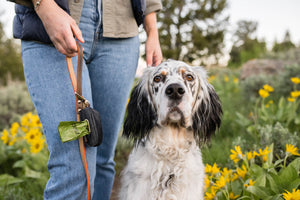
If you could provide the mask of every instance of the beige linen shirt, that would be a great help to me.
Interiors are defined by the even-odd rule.
[[[119,38],[135,37],[138,33],[138,29],[137,24],[134,17],[131,5],[131,0],[102,0],[103,14],[102,12],[103,20],[103,37]],[[68,0],[69,7],[71,15],[77,23],[79,23],[82,9],[84,0]],[[162,7],[161,0],[146,0],[146,15],[153,12],[158,12]],[[19,4],[24,5],[32,8],[33,6],[31,0],[8,0]]]

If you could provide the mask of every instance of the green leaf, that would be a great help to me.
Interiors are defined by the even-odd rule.
[[[282,194],[278,194],[269,198],[266,199],[268,200],[282,200]]]
[[[234,180],[231,184],[231,189],[234,194],[241,194],[243,190],[242,184],[240,184],[240,183],[237,179],[235,182]]]
[[[259,176],[263,175],[264,173],[264,169],[261,167],[255,164],[253,164],[250,166],[250,170],[253,172],[254,176],[258,177]]]
[[[289,164],[289,166],[293,166],[296,171],[299,171],[300,169],[300,158],[299,157],[297,158]]]
[[[245,116],[238,112],[236,112],[237,119],[235,121],[240,125],[244,127],[248,127],[251,123],[251,121],[246,117]]]
[[[294,120],[294,123],[298,125],[300,124],[300,117],[296,117]]]
[[[262,176],[257,177],[255,181],[256,181],[256,185],[259,186],[265,187],[266,185],[266,175],[264,174],[260,175]]]
[[[297,188],[300,186],[300,178],[297,178],[297,179],[290,183],[290,184],[287,188],[288,191],[292,191],[292,189]]]
[[[0,175],[0,186],[2,187],[10,185],[19,183],[23,182],[23,180],[15,177],[8,174],[4,174]]]
[[[13,168],[24,168],[26,166],[26,162],[24,160],[20,160],[16,162],[15,162],[13,166]]]
[[[272,177],[271,175],[270,177],[269,173],[266,177],[270,185],[270,189],[275,193],[277,194],[280,193],[279,189],[275,181]]]
[[[267,191],[265,187],[251,186],[249,186],[246,190],[256,196],[260,198],[261,199],[266,199],[270,197],[271,195],[267,193]]]
[[[41,178],[42,174],[41,172],[36,171],[32,170],[27,167],[25,169],[25,177],[32,178],[36,178],[37,179]]]
[[[286,189],[290,184],[292,182],[296,179],[298,178],[298,174],[296,170],[291,163],[287,168],[281,170],[278,176],[272,176],[277,184],[278,185],[282,188],[280,189]]]

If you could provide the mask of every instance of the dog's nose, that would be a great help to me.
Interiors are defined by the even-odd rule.
[[[165,93],[169,98],[174,99],[181,99],[185,92],[184,88],[179,84],[175,83],[174,84],[170,84],[166,89]]]

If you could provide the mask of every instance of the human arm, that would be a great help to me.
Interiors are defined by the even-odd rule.
[[[146,55],[146,60],[147,66],[156,66],[160,64],[162,60],[162,54],[159,41],[159,37],[157,27],[156,13],[154,12],[150,13],[145,16],[145,23],[144,21],[145,30],[147,34],[147,39],[145,47]]]

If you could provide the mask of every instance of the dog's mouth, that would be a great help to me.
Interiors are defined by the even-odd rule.
[[[166,119],[164,123],[164,124],[168,124],[180,126],[185,127],[185,118],[183,112],[176,106],[169,108],[168,115],[167,113]]]

